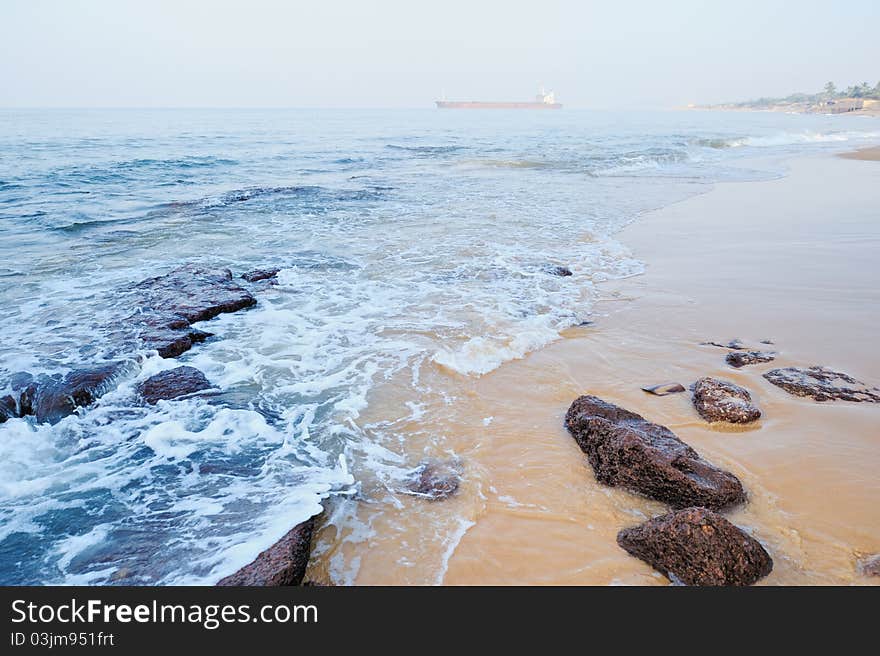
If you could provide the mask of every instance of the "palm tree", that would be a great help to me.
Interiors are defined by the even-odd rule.
[[[830,99],[836,96],[837,92],[835,84],[831,80],[825,84],[824,89],[824,94],[826,98]]]

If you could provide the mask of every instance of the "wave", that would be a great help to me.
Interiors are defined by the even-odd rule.
[[[386,148],[392,150],[403,151],[426,157],[435,157],[449,154],[465,150],[466,146],[454,145],[447,145],[433,146],[429,145],[419,146],[405,146],[394,144],[386,144]]]

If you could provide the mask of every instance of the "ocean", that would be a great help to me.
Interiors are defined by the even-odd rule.
[[[784,177],[790,156],[854,148],[878,139],[876,121],[855,117],[768,113],[670,112],[354,110],[65,110],[0,110],[0,397],[15,373],[62,373],[112,358],[125,286],[190,262],[229,268],[235,276],[255,268],[280,267],[277,284],[259,291],[257,307],[197,324],[216,335],[175,360],[144,351],[141,366],[92,406],[51,426],[18,417],[0,424],[0,584],[210,584],[241,567],[299,522],[328,509],[318,546],[330,582],[351,584],[383,508],[400,506],[401,483],[426,456],[455,457],[440,430],[424,436],[418,429],[430,411],[433,427],[454,407],[461,381],[485,375],[558,339],[562,330],[592,320],[591,308],[607,280],[642,275],[646,268],[614,235],[644,213],[704,192],[719,183]],[[146,406],[134,392],[138,381],[182,363],[201,369],[220,393]],[[438,583],[468,520],[447,513],[431,534],[440,555],[416,579]],[[396,387],[394,403],[375,404],[390,383]]]

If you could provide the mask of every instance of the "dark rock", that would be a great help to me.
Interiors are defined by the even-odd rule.
[[[706,421],[713,422],[722,421],[739,424],[752,422],[760,418],[761,412],[752,402],[750,393],[745,389],[731,382],[712,378],[705,377],[698,380],[693,387],[693,403],[698,412]]]
[[[48,422],[54,424],[74,412],[77,408],[88,406],[104,394],[114,388],[119,378],[133,372],[135,364],[133,361],[121,361],[73,371],[64,376],[56,375],[50,376],[40,375],[24,388],[19,399],[19,416],[33,415],[38,423]]]
[[[880,554],[875,554],[877,555],[868,556],[859,560],[857,564],[857,569],[860,574],[864,576],[880,576]]]
[[[152,376],[138,385],[138,393],[149,404],[154,404],[161,400],[172,400],[213,388],[202,372],[192,366],[181,366],[174,369],[161,372]]]
[[[565,277],[569,277],[573,275],[573,272],[569,268],[564,266],[551,265],[547,265],[543,267],[544,272],[554,276]]]
[[[14,397],[10,395],[6,395],[0,398],[0,423],[3,423],[11,418],[18,417],[18,411],[17,404]]]
[[[646,392],[654,395],[661,396],[684,392],[687,390],[679,383],[670,382],[647,387],[642,387],[641,389]]]
[[[720,509],[745,501],[746,495],[739,480],[731,473],[716,467],[700,457],[696,451],[682,441],[666,427],[649,422],[639,415],[592,396],[583,396],[574,401],[566,414],[565,425],[587,456],[598,481],[606,485],[620,486],[677,508],[699,505],[715,509]]]
[[[311,540],[314,527],[314,517],[296,526],[277,542],[266,550],[260,553],[253,562],[219,581],[218,586],[299,586],[305,574],[311,550]]]
[[[773,384],[796,396],[811,397],[816,401],[841,400],[856,402],[880,402],[880,389],[868,385],[857,380],[846,374],[822,367],[815,366],[808,368],[785,368],[775,369],[763,374],[764,378]]]
[[[462,472],[462,466],[459,459],[450,459],[441,461],[430,461],[422,463],[411,473],[406,488],[406,492],[415,495],[424,497],[431,500],[442,500],[454,495],[458,490],[461,482]]]
[[[673,581],[695,586],[739,586],[750,585],[772,572],[772,559],[759,542],[718,514],[705,508],[693,507],[654,518],[638,526],[622,530],[617,537],[618,544],[630,554],[644,561]]]
[[[743,351],[733,351],[728,353],[725,359],[727,363],[736,368],[740,368],[747,365],[770,362],[776,358],[776,353],[757,351]]]
[[[190,327],[188,321],[180,317],[171,316],[157,312],[147,312],[129,317],[127,321],[136,326],[136,331],[141,342],[146,348],[156,350],[161,357],[166,358],[176,357],[189,350],[195,344],[204,341],[213,334]]]
[[[162,276],[146,279],[132,288],[139,298],[139,312],[127,318],[125,323],[133,328],[146,348],[156,349],[162,357],[175,357],[190,349],[192,345],[207,338],[210,334],[190,327],[192,323],[208,320],[222,313],[234,312],[255,305],[257,300],[245,289],[233,281],[231,272],[227,269],[210,269],[188,264]]]
[[[768,345],[772,345],[775,343],[770,339],[764,339],[760,340],[761,345],[762,344]]]
[[[274,268],[270,269],[259,269],[242,274],[241,278],[251,283],[275,278],[280,270],[280,268]]]
[[[742,341],[738,339],[734,339],[725,344],[720,343],[712,341],[702,342],[701,345],[707,345],[736,350],[741,350],[746,348]]]

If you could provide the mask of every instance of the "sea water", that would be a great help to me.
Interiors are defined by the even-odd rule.
[[[173,361],[144,350],[141,368],[98,402],[53,426],[15,418],[0,425],[0,584],[210,584],[245,564],[295,525],[339,499],[366,504],[363,479],[402,480],[420,457],[407,449],[407,437],[361,421],[376,388],[392,378],[408,380],[408,425],[420,421],[427,368],[445,378],[451,391],[460,378],[482,376],[557,339],[562,330],[589,320],[603,281],[642,274],[643,266],[614,235],[641,214],[707,190],[717,182],[768,179],[785,174],[784,157],[860,146],[880,137],[876,121],[859,117],[718,112],[448,111],[417,110],[0,110],[0,392],[15,372],[60,373],[99,361],[115,348],[112,325],[126,315],[119,288],[190,262],[230,268],[235,275],[256,268],[280,267],[277,284],[259,291],[257,307],[196,325],[216,336]],[[134,393],[137,382],[181,362],[200,368],[220,393],[145,406]],[[370,526],[345,526],[357,513],[337,512],[331,517],[347,540],[369,540]],[[461,517],[436,539],[454,544],[469,522]],[[358,563],[345,562],[330,577],[351,583]],[[440,577],[450,550],[424,580]],[[555,267],[568,267],[573,276],[554,276]]]

